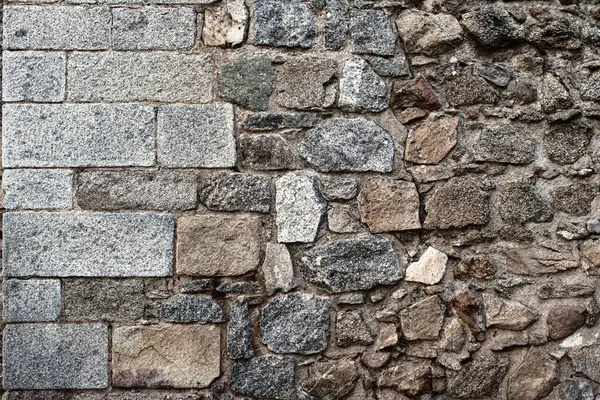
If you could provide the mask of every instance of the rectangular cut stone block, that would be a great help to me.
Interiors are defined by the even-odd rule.
[[[3,168],[38,167],[126,166],[148,166],[154,164],[154,112],[152,107],[135,105],[75,104],[12,104],[3,106],[2,131]]]
[[[7,169],[3,171],[2,180],[2,187],[4,191],[3,205],[5,209],[67,209],[72,208],[72,187],[73,175],[72,171],[59,169],[51,170],[20,169],[16,170]]]
[[[66,6],[59,6],[15,5],[3,7],[3,43],[5,49],[46,49],[69,50],[93,50],[108,49],[110,45],[110,28],[111,16],[108,7]]]
[[[39,280],[35,279],[25,280],[10,279],[3,282],[3,320],[6,322],[25,322],[54,321],[59,318],[61,311],[61,285],[60,280]]]
[[[213,325],[165,325],[121,327],[114,329],[112,344],[112,384],[116,387],[150,387],[201,388],[206,387],[220,375],[220,329]]]
[[[212,56],[204,54],[140,53],[116,52],[75,52],[70,56],[68,66],[68,87],[67,96],[70,101],[101,102],[156,101],[163,102],[197,102],[204,103],[212,100]]]
[[[137,213],[113,213],[52,212],[41,213],[29,212],[10,212],[4,214],[3,266],[5,276],[34,276],[57,277],[75,276],[90,277],[130,277],[169,276],[172,271],[174,220],[172,215]]]
[[[108,330],[106,325],[100,324],[19,324],[5,326],[3,333],[3,384],[5,389],[99,389],[108,387]]]
[[[67,0],[67,3],[76,4],[152,4],[165,5],[188,4],[192,5],[203,4],[209,4],[214,3],[220,0],[156,0],[152,1],[144,0]]]
[[[60,102],[64,100],[65,96],[66,74],[66,55],[62,52],[4,51],[2,58],[3,69],[2,92],[3,101]]]

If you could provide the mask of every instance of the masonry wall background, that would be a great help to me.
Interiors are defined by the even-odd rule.
[[[600,400],[599,282],[600,252],[599,142],[600,92],[600,2],[593,0],[486,1],[482,0],[5,0],[2,15],[3,320],[2,369],[3,400],[142,400],[321,399],[384,400],[424,399]]]

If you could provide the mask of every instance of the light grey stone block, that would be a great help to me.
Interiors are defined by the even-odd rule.
[[[77,4],[154,4],[167,5],[188,4],[193,5],[204,4],[208,4],[215,3],[221,0],[155,0],[151,1],[145,0],[67,0],[66,3]]]
[[[72,188],[73,174],[71,170],[42,170],[24,169],[14,170],[6,169],[2,176],[2,186],[4,190],[4,194],[3,205],[5,209],[67,209],[72,208],[72,202],[73,192]]]
[[[213,67],[211,55],[203,54],[143,53],[119,52],[75,52],[69,57],[68,70],[68,83],[67,96],[70,101],[95,102],[118,102],[141,101],[176,102],[197,102],[204,103],[212,100],[212,73]]]
[[[3,320],[6,322],[29,322],[54,321],[58,319],[61,313],[61,285],[60,280],[40,280],[36,279],[24,280],[11,279],[3,282]]]
[[[106,325],[100,324],[21,324],[6,326],[3,333],[3,389],[101,389],[108,387],[108,330]]]
[[[65,98],[66,72],[66,53],[58,52],[4,51],[2,58],[3,69],[2,92],[3,101],[57,102],[62,102]]]
[[[56,277],[76,276],[85,277],[130,277],[169,276],[172,272],[174,226],[173,215],[137,213],[49,212],[45,213],[33,212],[10,212],[4,214],[3,266],[5,276],[33,276]]]
[[[3,44],[5,49],[45,49],[68,50],[93,50],[108,49],[110,44],[110,12],[107,7],[61,6],[13,5],[15,6],[3,6]]]
[[[3,106],[3,149],[2,159],[4,168],[35,167],[125,166],[148,166],[154,164],[154,111],[152,107],[136,105],[77,104],[12,104]]]
[[[192,8],[172,8],[146,7],[144,8],[113,8],[112,48],[118,50],[170,50],[189,49],[193,47],[196,34],[196,11]]]
[[[236,163],[236,140],[234,130],[234,120],[233,107],[227,103],[201,106],[161,106],[158,111],[157,134],[158,162],[163,165],[173,167],[225,168],[234,167]]]

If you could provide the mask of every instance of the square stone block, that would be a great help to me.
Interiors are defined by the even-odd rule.
[[[18,169],[14,170],[8,169],[3,172],[2,179],[2,186],[5,192],[4,193],[3,205],[5,209],[68,209],[72,208],[73,202],[73,171],[60,169],[52,170]]]
[[[61,284],[59,280],[39,280],[35,279],[27,280],[10,279],[3,282],[3,320],[6,322],[23,322],[54,321],[58,319],[61,313]]]
[[[2,59],[3,66],[2,95],[3,101],[59,102],[65,100],[66,70],[66,54],[61,52],[4,51]]]

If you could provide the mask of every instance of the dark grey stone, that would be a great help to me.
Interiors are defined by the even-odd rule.
[[[448,384],[447,389],[449,394],[460,399],[466,399],[487,397],[496,394],[500,385],[507,373],[509,368],[509,360],[505,357],[496,356],[491,354],[477,356],[463,367],[460,371],[448,379]]]
[[[227,282],[229,283],[224,283],[218,286],[216,289],[217,292],[226,293],[256,293],[258,290],[258,284],[251,282]]]
[[[495,49],[507,46],[523,38],[523,32],[519,25],[515,22],[509,12],[499,5],[484,6],[478,10],[467,13],[462,16],[462,24],[466,31],[473,36],[478,43],[486,48]]]
[[[569,352],[569,356],[576,372],[596,382],[600,382],[600,344],[596,344],[586,347],[575,349]]]
[[[267,110],[269,103],[269,99],[273,91],[275,75],[269,58],[265,56],[237,60],[223,66],[218,75],[219,95],[224,98],[232,101],[246,108],[257,110]]]
[[[506,87],[513,76],[513,72],[510,69],[500,65],[491,63],[484,62],[477,64],[477,73],[482,77],[488,81],[498,86],[502,87]]]
[[[203,279],[181,284],[179,286],[179,291],[182,293],[195,293],[205,291],[212,290],[214,283],[212,279]]]
[[[553,203],[557,209],[568,214],[579,215],[585,215],[591,212],[591,205],[597,193],[596,186],[588,183],[575,183],[570,185],[556,187],[553,194]]]
[[[355,56],[349,59],[344,65],[342,78],[340,80],[340,92],[338,102],[339,107],[352,112],[379,112],[388,108],[389,96],[388,88],[382,78],[378,76],[364,59]]]
[[[581,97],[583,100],[600,102],[600,72],[595,72],[582,82],[580,93]]]
[[[499,206],[499,214],[504,221],[515,224],[523,224],[527,222],[547,222],[553,220],[553,210],[544,200],[539,194],[535,188],[535,184],[527,181],[517,181],[504,184],[500,191]]]
[[[484,129],[480,134],[475,145],[475,156],[477,161],[488,161],[515,164],[527,164],[533,162],[535,158],[536,143],[534,139],[525,132],[516,129],[509,125],[494,125]]]
[[[210,298],[189,296],[187,295],[177,295],[168,301],[157,306],[156,308],[161,317],[168,321],[183,323],[195,322],[204,323],[221,323],[226,321],[226,317],[220,306]]]
[[[548,157],[553,161],[559,164],[570,164],[575,162],[586,153],[588,146],[593,135],[593,131],[587,125],[582,122],[567,121],[551,125],[544,138],[544,148]]]
[[[256,0],[255,10],[256,43],[260,45],[309,48],[315,44],[317,37],[317,30],[314,18],[305,0]]]
[[[345,46],[349,32],[350,18],[349,7],[345,0],[327,0],[325,11],[326,12],[325,31],[325,48],[329,50],[340,50]]]
[[[326,349],[330,334],[329,330],[330,324],[329,312],[331,305],[331,300],[327,298],[304,293],[293,293],[277,296],[268,302],[262,311],[260,326],[263,343],[272,351],[279,353],[315,354]]]
[[[527,41],[538,48],[545,49],[563,49],[572,50],[579,49],[582,43],[579,38],[578,27],[572,25],[567,19],[556,16],[556,18],[547,19],[535,24],[528,29],[527,37]]]
[[[410,70],[408,65],[406,61],[404,60],[381,58],[377,57],[372,59],[369,61],[371,66],[376,73],[382,76],[389,77],[401,77],[410,76]]]
[[[383,10],[357,10],[355,9],[351,11],[351,35],[353,40],[354,52],[360,54],[374,54],[384,56],[391,56],[395,54],[396,48],[396,35],[392,29],[392,25],[387,11]]]
[[[558,392],[563,400],[594,400],[594,387],[591,382],[583,379],[566,379],[559,384],[558,388]]]
[[[249,115],[245,120],[243,124],[244,129],[251,131],[263,131],[286,128],[306,128],[313,127],[317,122],[317,116],[313,113],[293,113],[265,112],[263,113],[257,113]]]
[[[268,177],[242,173],[223,173],[207,177],[200,185],[199,194],[200,201],[210,209],[214,210],[229,211],[250,211],[266,213],[270,212],[271,198],[271,179]]]
[[[298,157],[290,142],[280,135],[250,135],[246,136],[242,136],[239,141],[240,145],[240,153],[241,163],[244,167],[257,170],[284,170],[297,168],[298,164]]]
[[[3,282],[2,296],[3,300],[2,319],[6,322],[25,322],[56,321],[59,317],[61,313],[61,284],[60,280],[39,280],[35,279],[23,280],[10,279]]]
[[[235,360],[252,358],[255,355],[252,347],[252,331],[247,300],[239,299],[231,304],[229,316],[229,321],[227,327],[227,352],[230,358]]]
[[[494,104],[499,103],[500,97],[498,90],[482,77],[472,74],[469,70],[465,70],[446,76],[446,97],[449,104],[455,106],[465,106],[479,104]]]
[[[295,396],[295,364],[293,360],[289,358],[274,356],[266,356],[262,357],[239,361],[233,365],[231,372],[231,388],[236,392],[251,396],[283,400],[292,400]]]
[[[397,255],[393,249],[390,240],[380,235],[362,235],[349,239],[341,240],[326,244],[317,246],[302,253],[296,261],[305,278],[312,283],[335,293],[357,290],[367,290],[377,285],[389,285],[398,282],[403,276],[403,270],[400,265]]]

